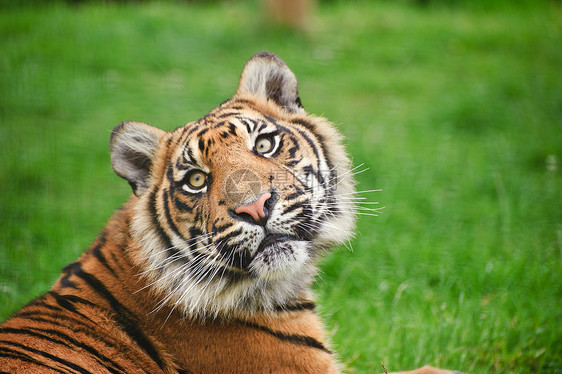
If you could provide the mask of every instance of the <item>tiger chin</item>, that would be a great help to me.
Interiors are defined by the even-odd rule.
[[[28,373],[339,373],[342,369],[328,345],[310,288],[317,270],[316,264],[323,253],[350,238],[355,225],[354,188],[350,162],[336,128],[324,118],[307,115],[299,99],[295,75],[279,57],[265,51],[252,57],[244,67],[236,95],[200,119],[168,133],[137,121],[123,122],[113,130],[110,141],[111,161],[114,171],[132,185],[133,197],[113,216],[91,247],[75,262],[65,267],[52,289],[17,312],[0,326],[0,368],[3,372]],[[408,373],[434,374],[451,372],[425,367]]]

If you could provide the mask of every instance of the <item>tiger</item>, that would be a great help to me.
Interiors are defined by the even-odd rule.
[[[116,211],[88,250],[65,268],[50,290],[21,309],[0,326],[0,371],[6,373],[337,373],[345,370],[331,347],[316,308],[311,285],[318,270],[318,261],[326,251],[350,239],[356,226],[355,185],[349,157],[343,145],[343,137],[327,119],[306,113],[299,97],[296,77],[281,58],[267,51],[255,55],[244,65],[236,94],[198,120],[167,132],[137,121],[123,122],[113,129],[110,139],[111,165],[116,174],[126,180],[132,188],[131,199]],[[449,374],[454,372],[427,366],[407,373],[414,374]]]

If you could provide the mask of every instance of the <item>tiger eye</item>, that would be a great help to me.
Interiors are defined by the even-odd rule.
[[[261,154],[269,152],[273,147],[273,141],[271,138],[267,137],[261,137],[263,138],[259,138],[256,142],[255,148],[257,152]]]
[[[206,181],[206,177],[204,173],[201,171],[196,170],[198,171],[194,171],[189,174],[188,182],[191,187],[196,188],[200,188],[204,185]]]

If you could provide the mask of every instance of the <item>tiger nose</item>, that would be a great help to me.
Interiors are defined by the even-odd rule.
[[[245,214],[249,215],[253,220],[257,224],[264,226],[267,220],[269,213],[265,206],[267,200],[271,198],[271,193],[267,192],[261,195],[253,202],[249,204],[239,206],[235,209],[235,213],[241,216]]]

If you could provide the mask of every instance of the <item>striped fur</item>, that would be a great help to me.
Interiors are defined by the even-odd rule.
[[[168,133],[138,122],[125,122],[115,128],[111,138],[112,168],[130,183],[135,194],[111,219],[92,246],[77,261],[65,267],[51,290],[19,311],[0,326],[0,372],[91,373],[338,373],[336,361],[326,341],[310,290],[318,258],[331,247],[348,239],[354,227],[353,184],[349,162],[336,129],[325,119],[308,115],[301,106],[295,76],[277,56],[260,52],[245,65],[237,94],[204,117]]]

